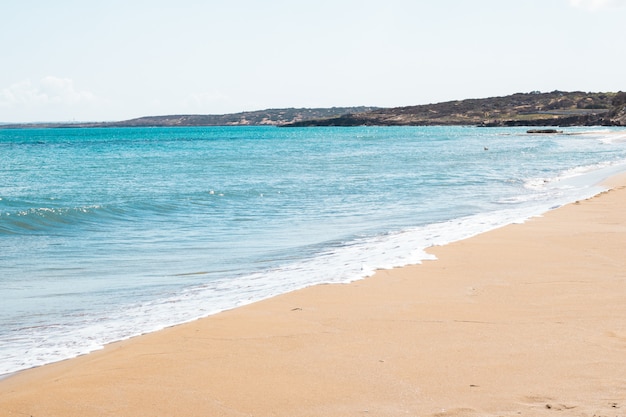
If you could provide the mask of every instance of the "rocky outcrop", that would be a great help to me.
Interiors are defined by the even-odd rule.
[[[610,118],[611,125],[616,126],[626,126],[626,105],[624,105],[619,108],[614,110]]]
[[[619,91],[615,96],[612,101],[613,106],[607,117],[611,124],[617,126],[626,126],[626,92]]]
[[[556,134],[563,133],[563,131],[555,129],[531,129],[526,131],[526,133],[531,134]]]
[[[534,92],[513,94],[508,96],[454,101],[424,105],[383,109],[362,113],[345,115],[318,120],[311,120],[289,124],[289,126],[315,126],[400,125],[466,125],[489,126],[570,126],[608,124],[612,123],[608,116],[614,106],[613,101],[618,93],[595,93],[554,91],[549,93]]]

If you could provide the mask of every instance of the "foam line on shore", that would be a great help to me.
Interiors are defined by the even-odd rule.
[[[514,224],[427,251],[439,259],[434,262],[377,272],[373,277],[346,285],[318,285],[112,345],[90,355],[22,372],[0,382],[0,409],[5,415],[92,416],[144,415],[230,416],[251,415],[330,416],[363,415],[481,416],[552,415],[555,410],[574,412],[578,415],[615,415],[616,409],[626,407],[626,389],[624,385],[626,344],[626,307],[623,302],[626,285],[624,247],[626,240],[626,174],[603,181],[612,190],[552,211],[522,224]]]

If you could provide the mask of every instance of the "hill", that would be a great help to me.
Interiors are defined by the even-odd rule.
[[[293,108],[273,109],[218,115],[182,115],[148,116],[124,121],[110,122],[64,123],[42,123],[10,124],[0,125],[0,128],[25,128],[29,127],[40,128],[87,127],[162,127],[185,126],[217,126],[240,125],[280,125],[314,119],[321,119],[333,117],[345,114],[352,114],[361,113],[378,109],[375,107],[355,107],[309,108]]]
[[[160,127],[193,126],[266,125],[290,127],[319,126],[350,126],[371,125],[388,126],[411,125],[419,126],[432,125],[524,126],[586,126],[597,125],[626,126],[626,92],[595,93],[554,91],[547,93],[536,92],[511,94],[507,96],[478,99],[469,99],[422,105],[390,108],[364,107],[296,108],[271,109],[220,115],[182,115],[150,116],[116,122],[0,124],[0,129],[13,128],[115,127]]]
[[[381,125],[385,126],[400,125],[469,125],[492,126],[562,126],[585,125],[626,125],[626,93],[595,93],[554,91],[549,93],[532,92],[515,94],[506,96],[480,99],[470,99],[423,105],[381,109],[355,114],[349,114],[318,120],[311,120],[292,123],[285,126],[338,126]]]

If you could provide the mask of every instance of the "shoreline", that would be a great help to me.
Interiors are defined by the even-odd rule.
[[[619,415],[618,407],[626,407],[625,365],[621,359],[626,352],[626,309],[620,301],[626,282],[620,243],[626,243],[626,215],[621,214],[620,205],[626,204],[626,174],[619,174],[602,183],[611,189],[591,198],[555,209],[521,224],[509,225],[457,242],[428,250],[438,261],[377,272],[374,276],[348,284],[317,285],[117,343],[83,356],[7,375],[0,382],[0,408],[10,416],[125,415],[364,415],[547,415],[557,410],[571,410],[572,415]]]
[[[86,316],[86,324],[55,332],[55,325],[41,327],[44,331],[23,336],[19,328],[30,329],[28,322],[14,326],[4,339],[0,374],[4,375],[90,353],[101,349],[106,345],[172,326],[185,323],[245,304],[309,286],[327,283],[345,283],[365,278],[378,269],[386,269],[420,263],[431,256],[424,251],[429,247],[443,245],[513,223],[519,223],[557,207],[602,191],[597,182],[613,173],[625,169],[626,162],[611,161],[606,163],[586,164],[561,171],[549,178],[520,178],[526,190],[555,197],[543,203],[518,207],[518,201],[533,201],[535,197],[518,199],[523,192],[498,204],[499,209],[455,217],[447,216],[441,220],[386,230],[368,237],[348,239],[335,246],[333,242],[318,254],[323,256],[286,257],[287,262],[281,262],[278,268],[255,271],[238,276],[235,282],[247,292],[246,297],[240,297],[236,294],[226,297],[214,288],[222,286],[219,278],[213,282],[197,282],[180,291],[155,299],[155,307],[149,315],[145,313],[144,307],[152,302],[140,303],[134,308],[122,308],[117,315]],[[193,276],[197,270],[199,277],[212,269],[200,267],[170,270],[173,276]],[[65,323],[63,315],[55,322],[54,316],[48,316],[45,323]],[[601,132],[587,132],[597,143]],[[610,142],[616,138],[604,131],[605,142]],[[259,282],[256,272],[263,274],[264,282]],[[66,257],[59,264],[75,261]],[[170,256],[175,262],[179,259],[175,256]],[[37,309],[38,302],[34,304],[33,311]],[[40,278],[49,281],[42,273]],[[225,277],[224,284],[231,278]]]

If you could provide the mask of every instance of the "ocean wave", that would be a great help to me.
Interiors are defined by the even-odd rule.
[[[16,149],[7,154],[13,162],[4,169],[4,186],[0,188],[0,239],[5,243],[1,277],[5,302],[0,317],[0,374],[84,354],[109,343],[310,285],[332,282],[349,282],[372,274],[377,269],[412,264],[431,258],[427,248],[460,239],[509,223],[515,223],[596,191],[589,175],[569,168],[626,157],[624,146],[601,144],[598,136],[527,136],[522,129],[487,129],[447,128],[363,128],[283,131],[276,129],[196,129],[81,130],[57,149]],[[68,131],[49,130],[42,136],[55,135],[54,142],[61,141]],[[243,138],[233,145],[230,135]]]
[[[551,194],[555,189],[564,190],[574,188],[580,188],[584,183],[588,186],[595,186],[606,178],[614,174],[623,170],[626,165],[626,160],[614,160],[612,161],[606,161],[594,164],[579,166],[562,171],[558,175],[550,177],[539,177],[529,178],[524,181],[524,188],[529,190]],[[530,196],[531,200],[534,197]]]
[[[97,225],[106,220],[123,218],[123,214],[122,210],[108,208],[101,205],[84,205],[86,206],[68,207],[35,207],[16,209],[6,209],[0,212],[0,234],[32,234],[53,232],[79,225]]]
[[[622,130],[616,130],[608,128],[602,129],[594,130],[572,133],[572,135],[585,135],[596,138],[600,143],[609,145],[612,144],[618,144],[626,142],[626,133]]]
[[[144,197],[140,198],[127,198],[117,202],[107,202],[68,206],[63,204],[62,200],[54,198],[38,201],[15,199],[0,198],[0,234],[35,234],[56,233],[74,228],[80,228],[84,230],[99,230],[114,222],[130,222],[155,218],[163,219],[174,213],[188,211],[191,204],[200,202],[199,198],[191,199],[184,197],[173,199],[169,199]]]
[[[69,358],[102,348],[106,344],[193,320],[291,291],[318,284],[347,283],[371,276],[376,270],[392,268],[437,259],[427,249],[463,239],[512,223],[517,223],[544,212],[545,208],[534,207],[523,209],[511,209],[474,215],[408,229],[341,241],[328,242],[306,258],[289,260],[255,272],[240,275],[235,278],[229,274],[218,276],[203,283],[172,292],[161,298],[109,310],[104,317],[97,314],[81,316],[79,321],[53,324],[26,329],[22,328],[11,336],[11,344],[4,346],[0,336],[0,351],[4,352],[4,363],[0,368],[0,374],[11,372]],[[25,349],[30,354],[24,355]]]

